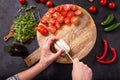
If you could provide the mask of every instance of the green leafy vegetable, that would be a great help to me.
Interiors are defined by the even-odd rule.
[[[21,15],[13,20],[14,28],[13,30],[14,36],[15,41],[25,42],[26,41],[29,39],[34,37],[35,34],[36,36],[36,32],[34,28],[35,28],[36,25],[37,27],[37,20],[35,18],[33,13],[31,12],[26,12],[25,15]]]

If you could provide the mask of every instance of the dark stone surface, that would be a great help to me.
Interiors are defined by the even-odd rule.
[[[112,32],[108,33],[106,33],[103,31],[103,27],[102,27],[99,25],[100,23],[105,17],[106,16],[111,13],[114,13],[116,20],[116,21],[120,21],[120,9],[119,11],[120,5],[119,6],[120,1],[118,0],[114,0],[117,6],[117,9],[115,10],[111,10],[106,7],[101,7],[99,4],[99,0],[95,0],[95,2],[93,3],[91,3],[87,0],[53,0],[54,4],[57,5],[63,4],[66,3],[72,3],[81,6],[87,10],[88,10],[89,6],[92,5],[96,5],[98,10],[98,13],[96,14],[91,14],[95,22],[97,29],[97,40],[94,47],[90,53],[90,54],[85,57],[82,61],[87,64],[92,68],[93,72],[93,80],[120,80],[120,63],[119,65],[120,57],[120,27],[116,30]],[[13,39],[11,39],[7,42],[5,42],[3,41],[3,37],[7,34],[9,30],[9,26],[12,24],[12,20],[18,15],[17,12],[18,10],[21,6],[18,1],[19,0],[0,0],[0,80],[3,80],[8,77],[15,74],[28,68],[21,57],[14,57],[9,55],[8,53],[4,52],[3,47],[7,45],[11,45],[13,41]],[[37,76],[34,80],[71,80],[71,76],[72,66],[71,64],[67,65],[57,63],[53,63],[44,71]],[[117,59],[114,63],[109,65],[105,65],[101,64],[96,61],[95,55],[102,55],[100,54],[104,51],[103,50],[102,36],[104,36],[113,47],[116,48],[117,52]],[[30,44],[24,44],[28,49],[30,53],[37,49],[38,47],[37,41],[35,37],[34,41],[33,39]],[[39,4],[34,2],[33,0],[27,0],[28,4],[29,5],[34,4],[38,6],[39,6],[42,15],[46,12],[48,8],[44,5],[40,3]],[[107,59],[111,58],[111,55],[108,55]],[[111,1],[113,0],[108,0]],[[110,54],[110,49],[109,52]]]

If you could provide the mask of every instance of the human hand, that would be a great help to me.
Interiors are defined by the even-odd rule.
[[[92,71],[87,65],[82,62],[79,62],[78,58],[75,58],[73,61],[73,65],[72,76],[72,80],[92,80]]]
[[[41,54],[40,61],[38,61],[42,64],[45,64],[46,67],[50,64],[57,59],[57,58],[63,51],[63,49],[60,50],[55,53],[53,53],[50,49],[53,44],[59,39],[54,36],[48,36],[50,37],[46,37],[42,44],[41,50]]]

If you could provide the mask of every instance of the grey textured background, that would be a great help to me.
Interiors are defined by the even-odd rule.
[[[120,58],[120,27],[116,30],[112,32],[108,33],[105,33],[103,30],[103,26],[102,28],[99,24],[105,17],[106,16],[111,13],[114,13],[116,20],[120,22],[120,4],[119,6],[120,1],[118,0],[114,0],[117,6],[117,9],[115,10],[111,10],[106,7],[101,7],[99,4],[99,0],[95,0],[95,2],[93,3],[91,3],[87,0],[53,0],[54,4],[57,5],[63,4],[66,3],[71,3],[76,4],[88,10],[89,6],[92,5],[96,5],[98,9],[98,10],[97,14],[91,14],[95,22],[97,29],[97,40],[94,47],[88,56],[85,57],[82,61],[87,64],[92,68],[93,72],[93,80],[120,80]],[[18,15],[17,12],[18,10],[21,6],[18,1],[19,0],[0,0],[0,80],[3,80],[8,77],[15,74],[28,68],[21,57],[15,57],[11,56],[7,53],[3,51],[3,47],[7,45],[11,45],[13,40],[14,39],[10,39],[7,43],[3,41],[3,37],[7,34],[9,30],[9,26],[12,24],[12,20]],[[72,66],[71,64],[67,65],[57,63],[53,63],[44,71],[37,76],[34,80],[71,80],[71,76]],[[114,63],[109,65],[105,65],[101,64],[96,61],[95,55],[99,55],[103,52],[103,48],[102,37],[100,36],[104,36],[104,38],[106,38],[112,46],[116,48],[117,52],[117,59]],[[30,53],[31,53],[38,48],[36,37],[35,38],[29,45],[28,43],[24,44],[28,49]],[[48,8],[44,5],[40,3],[39,4],[34,2],[33,0],[27,0],[28,4],[29,5],[34,4],[38,6],[41,11],[42,16],[45,12],[46,12]],[[111,55],[108,55],[107,59],[111,58]],[[109,0],[107,1],[111,1],[113,0]],[[110,51],[109,52],[110,54]]]

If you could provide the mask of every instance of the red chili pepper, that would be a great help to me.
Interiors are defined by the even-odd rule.
[[[104,39],[103,41],[104,45],[104,53],[103,51],[102,56],[98,57],[100,56],[96,56],[97,59],[102,59],[106,57],[108,49],[108,44],[107,40]]]
[[[97,59],[97,61],[104,64],[108,64],[112,63],[116,60],[117,54],[115,48],[111,48],[112,54],[113,54],[113,58],[109,60],[105,60]]]

